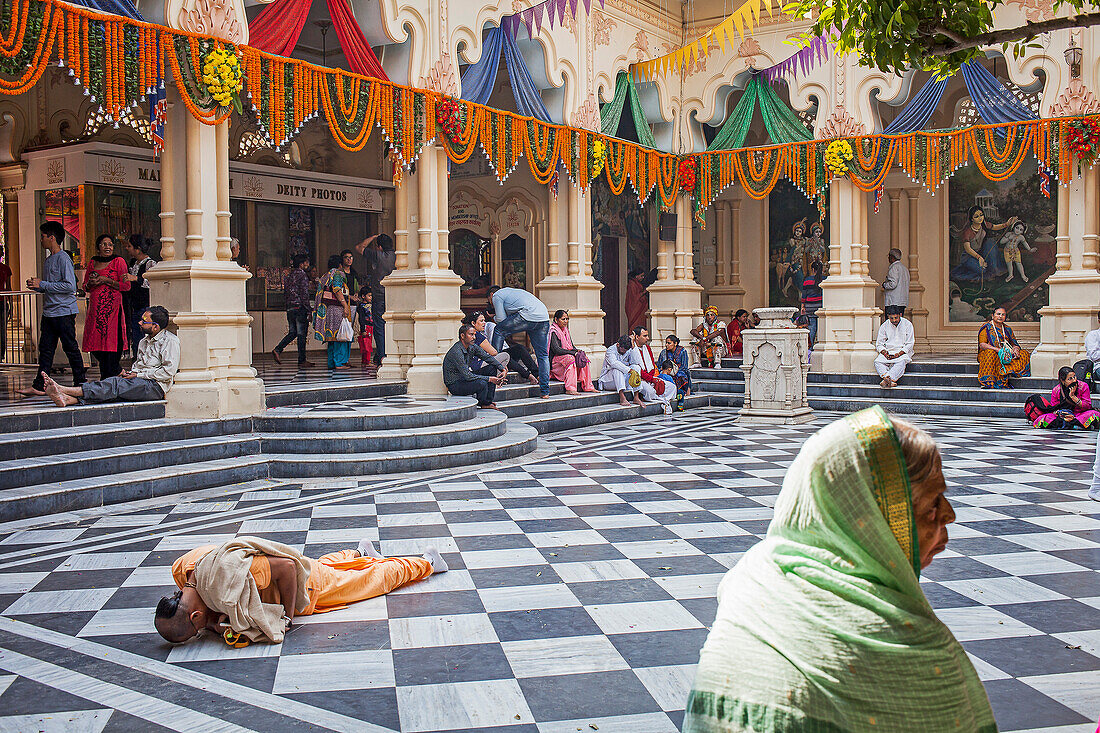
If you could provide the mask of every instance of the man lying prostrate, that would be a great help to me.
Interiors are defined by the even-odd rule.
[[[333,552],[314,561],[286,545],[260,538],[241,536],[216,547],[211,545],[197,548],[177,559],[172,567],[173,580],[181,590],[160,600],[155,611],[155,627],[162,637],[173,644],[187,641],[205,629],[216,633],[232,646],[245,646],[252,642],[281,643],[295,616],[326,612],[375,597],[449,568],[437,550],[430,547],[422,557],[384,558],[368,539],[360,542],[357,548]]]

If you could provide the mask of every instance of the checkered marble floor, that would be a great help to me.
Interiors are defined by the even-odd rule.
[[[709,409],[552,437],[557,453],[549,458],[432,476],[237,486],[153,505],[123,506],[21,528],[0,528],[0,730],[259,730],[583,732],[643,733],[678,730],[696,658],[716,611],[715,589],[723,573],[765,533],[785,470],[807,436],[833,416],[822,415],[810,426],[749,428],[735,425],[731,410]],[[924,592],[972,656],[1004,731],[1092,732],[1100,707],[1100,506],[1086,499],[1096,435],[1035,432],[1020,421],[919,420],[940,444],[958,518],[948,550],[923,573]],[[452,571],[336,612],[304,618],[281,645],[233,650],[210,638],[171,648],[152,631],[152,608],[172,587],[168,567],[182,551],[239,534],[258,534],[299,547],[312,557],[371,537],[389,555],[418,553],[431,544],[443,551]]]

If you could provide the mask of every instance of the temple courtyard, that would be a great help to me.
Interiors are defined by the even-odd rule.
[[[836,416],[819,412],[814,423],[793,427],[747,427],[736,424],[734,410],[710,408],[550,436],[526,459],[444,472],[318,482],[259,482],[0,525],[0,731],[249,730],[588,732],[643,733],[678,730],[695,663],[716,611],[716,588],[724,572],[765,533],[785,471],[807,436]],[[1086,500],[1096,441],[1092,432],[1037,432],[1018,419],[916,419],[939,441],[957,517],[949,547],[922,575],[923,591],[976,663],[1002,731],[1092,732],[1096,724],[1095,697],[1100,681],[1100,504]],[[313,557],[372,538],[387,555],[417,554],[429,545],[440,549],[452,570],[344,610],[301,618],[282,644],[233,649],[210,637],[173,647],[154,633],[153,607],[173,587],[169,564],[187,549],[228,539],[250,533],[293,545]]]

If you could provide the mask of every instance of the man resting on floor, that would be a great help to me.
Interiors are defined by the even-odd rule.
[[[155,627],[162,637],[173,644],[187,641],[205,629],[218,634],[230,645],[245,646],[251,642],[281,643],[295,616],[322,613],[385,594],[404,585],[449,569],[437,550],[430,547],[423,557],[383,558],[368,539],[361,541],[357,549],[340,550],[315,560],[304,556],[287,545],[259,538],[242,536],[216,547],[212,545],[196,548],[176,560],[172,567],[173,580],[181,590],[160,600],[155,611]]]

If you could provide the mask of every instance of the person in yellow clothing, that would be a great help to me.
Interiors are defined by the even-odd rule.
[[[447,564],[435,548],[431,548],[421,557],[384,558],[369,540],[362,540],[356,549],[341,550],[315,559],[303,557],[291,548],[262,540],[241,537],[219,547],[208,545],[190,551],[173,562],[172,578],[180,590],[161,599],[155,611],[155,627],[164,639],[173,643],[186,642],[206,629],[223,636],[228,644],[243,646],[252,641],[280,641],[295,617],[336,610],[349,604],[382,595],[407,584],[447,570]],[[224,579],[234,573],[221,566],[230,564],[235,560],[247,562],[247,577],[236,579],[237,587]],[[249,625],[253,618],[273,611],[276,618],[282,613],[282,626],[273,632],[261,622]],[[249,590],[258,591],[258,603],[249,608],[247,600]],[[239,553],[232,558],[224,551],[230,546]],[[201,575],[215,578],[196,577],[196,565]],[[227,603],[224,598],[243,599]]]

